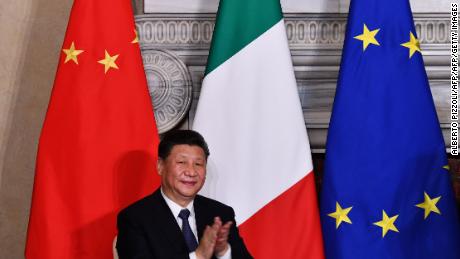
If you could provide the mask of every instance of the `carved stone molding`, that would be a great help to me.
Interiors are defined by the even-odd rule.
[[[168,48],[209,49],[209,45],[212,38],[212,34],[214,26],[215,15],[211,14],[151,14],[136,16],[136,22],[142,43],[157,48]],[[290,47],[295,49],[312,47],[317,48],[341,48],[343,43],[346,24],[346,15],[342,14],[285,14],[285,21]],[[415,14],[414,18],[418,36],[422,44],[449,44],[449,16],[444,14],[438,14],[434,15],[426,14]]]
[[[214,22],[215,16],[211,15],[202,15],[200,16],[191,14],[187,15],[161,15],[152,14],[148,15],[140,15],[136,16],[136,26],[139,34],[141,45],[148,45],[155,48],[175,48],[208,49],[210,44],[214,27]]]
[[[192,90],[192,82],[185,64],[174,54],[168,51],[156,50],[151,50],[147,49],[142,51],[143,61],[150,94],[154,108],[156,122],[159,133],[166,132],[178,124],[184,117],[187,113],[191,102]]]

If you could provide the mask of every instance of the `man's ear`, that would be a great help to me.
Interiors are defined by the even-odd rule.
[[[157,173],[160,175],[162,175],[164,168],[164,160],[162,158],[158,158],[157,167]]]

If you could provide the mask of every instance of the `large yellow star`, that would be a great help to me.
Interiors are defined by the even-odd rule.
[[[395,226],[394,223],[398,217],[400,215],[396,215],[390,218],[383,209],[383,219],[380,221],[374,223],[374,225],[376,225],[382,228],[382,237],[384,237],[390,229],[391,230],[396,232],[400,232],[399,231]]]
[[[136,29],[134,29],[135,37],[135,38],[130,42],[134,44],[139,42],[139,39],[138,34]]]
[[[429,195],[425,192],[424,193],[424,202],[421,203],[416,205],[418,207],[424,209],[424,219],[426,219],[432,211],[433,212],[440,214],[442,214],[441,213],[437,207],[436,205],[439,201],[441,197],[441,196],[431,199]]]
[[[338,228],[342,222],[347,222],[345,223],[353,224],[348,216],[348,214],[352,208],[353,207],[350,207],[343,209],[342,208],[338,202],[336,202],[336,211],[327,215],[329,216],[336,219],[336,229],[338,229]]]
[[[103,64],[105,67],[105,74],[111,68],[118,69],[118,67],[116,63],[115,62],[119,55],[110,56],[106,49],[105,51],[105,58],[101,60],[98,61],[98,63]]]
[[[369,30],[365,23],[364,26],[363,33],[359,35],[354,37],[354,38],[359,40],[363,42],[363,51],[365,51],[369,44],[373,44],[379,46],[380,46],[379,42],[375,39],[376,34],[378,33],[380,29],[377,29],[370,31]]]
[[[64,49],[62,50],[66,55],[66,57],[64,63],[66,63],[70,60],[71,60],[75,63],[78,64],[77,56],[83,52],[85,51],[81,50],[77,50],[73,41],[72,42],[69,48],[68,49]]]
[[[402,44],[401,45],[407,48],[409,48],[410,51],[409,54],[410,59],[416,51],[421,52],[419,40],[414,36],[412,32],[410,32],[410,41],[406,42]]]

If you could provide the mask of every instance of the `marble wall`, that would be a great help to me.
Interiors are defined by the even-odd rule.
[[[39,134],[46,110],[54,77],[70,9],[72,4],[72,0],[20,0],[18,1],[0,1],[0,153],[0,258],[14,259],[23,257],[25,239],[34,173],[35,159]]]

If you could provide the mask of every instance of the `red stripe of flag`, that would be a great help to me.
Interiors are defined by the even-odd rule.
[[[240,232],[248,248],[251,252],[254,258],[273,259],[287,258],[292,259],[319,259],[324,258],[322,235],[315,188],[314,174],[312,172],[265,206],[260,210],[239,226]],[[268,244],[277,244],[275,245],[266,245]]]

